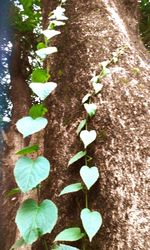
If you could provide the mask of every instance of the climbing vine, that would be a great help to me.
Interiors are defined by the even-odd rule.
[[[63,6],[66,1],[62,0],[55,10],[53,10],[49,17],[50,21],[48,28],[46,30],[42,30],[41,33],[44,37],[43,41],[38,43],[34,58],[37,59],[37,64],[33,70],[31,76],[31,81],[29,85],[34,95],[36,95],[39,103],[34,105],[30,108],[28,116],[23,117],[17,121],[16,126],[17,130],[22,134],[24,139],[25,138],[40,131],[46,127],[48,120],[44,117],[47,111],[47,109],[42,102],[46,99],[57,86],[57,83],[48,81],[50,78],[49,69],[43,69],[43,61],[50,55],[57,52],[57,48],[51,45],[51,39],[57,35],[62,33],[56,29],[60,26],[63,26],[68,18],[64,15],[65,9]],[[15,220],[21,235],[21,239],[16,242],[12,247],[13,250],[23,245],[31,244],[43,235],[52,231],[57,222],[58,216],[58,208],[52,201],[47,199],[42,201],[41,203],[32,199],[27,199],[22,203],[17,212],[16,218]],[[39,145],[30,145],[22,149],[17,152],[17,155],[21,155],[15,164],[14,175],[16,182],[19,188],[15,189],[25,193],[35,189],[38,191],[40,183],[49,176],[51,167],[49,161],[43,156],[34,157],[34,159],[28,156],[26,156],[39,150]],[[32,17],[34,18],[32,14],[32,1],[20,1],[23,2],[24,16],[28,21],[32,21]],[[32,29],[33,25],[31,25]]]
[[[94,98],[100,93],[103,88],[103,78],[110,72],[109,67],[112,63],[117,63],[119,56],[123,54],[125,49],[128,46],[124,46],[119,48],[114,52],[109,60],[100,63],[100,72],[98,75],[94,75],[91,80],[92,90],[83,97],[82,102],[84,106],[86,113],[86,117],[80,123],[76,131],[80,138],[83,143],[84,147],[83,151],[78,152],[69,160],[68,167],[76,162],[82,158],[84,158],[85,164],[80,169],[80,174],[81,180],[80,182],[71,184],[67,186],[61,191],[60,196],[70,193],[77,192],[81,190],[84,192],[85,198],[85,207],[80,211],[80,216],[84,230],[84,232],[78,227],[73,227],[65,229],[56,236],[55,241],[75,241],[79,240],[83,238],[82,243],[83,241],[82,249],[85,250],[87,246],[87,242],[86,238],[88,238],[91,243],[93,238],[97,233],[102,225],[102,217],[99,212],[89,208],[89,204],[88,200],[90,199],[89,195],[89,191],[97,181],[100,177],[99,168],[95,166],[90,166],[90,162],[93,158],[88,154],[89,146],[96,140],[97,134],[95,130],[89,130],[88,125],[92,118],[95,116],[97,108],[96,104],[93,102]],[[72,248],[77,249],[78,248]]]

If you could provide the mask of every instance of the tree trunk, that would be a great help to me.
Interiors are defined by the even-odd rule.
[[[80,217],[80,211],[85,205],[84,196],[80,193],[70,194],[59,197],[60,191],[67,185],[80,181],[79,170],[83,164],[82,160],[68,168],[67,165],[70,158],[84,147],[75,133],[80,120],[85,118],[86,113],[81,103],[82,97],[92,89],[90,80],[94,71],[99,72],[99,63],[108,59],[115,50],[127,44],[127,48],[116,64],[110,64],[110,73],[103,80],[103,90],[94,100],[98,107],[96,115],[89,124],[88,129],[94,129],[98,132],[96,142],[92,144],[88,153],[94,158],[90,165],[98,166],[101,174],[99,182],[90,192],[89,199],[89,207],[99,211],[103,218],[103,226],[91,244],[88,245],[86,250],[121,250],[129,249],[136,250],[149,250],[148,235],[148,166],[150,159],[148,152],[149,115],[148,111],[149,87],[149,56],[140,39],[137,27],[138,7],[130,9],[129,2],[135,5],[134,1],[99,0],[83,0],[77,1],[69,0],[66,5],[66,14],[69,18],[67,24],[62,30],[62,34],[55,40],[59,53],[46,61],[51,65],[51,73],[58,86],[54,94],[49,97],[45,104],[49,110],[48,117],[49,123],[45,130],[44,147],[45,156],[51,161],[51,175],[43,184],[40,193],[41,200],[49,198],[55,202],[59,209],[59,220],[51,235],[44,236],[50,247],[56,234],[65,228],[73,226],[81,226]],[[43,1],[43,13],[47,16],[47,11],[56,5],[56,1],[52,0],[51,2]],[[32,249],[37,250],[43,249],[43,238],[33,245]],[[71,244],[82,249],[82,244],[79,242]],[[60,69],[63,75],[59,75]]]

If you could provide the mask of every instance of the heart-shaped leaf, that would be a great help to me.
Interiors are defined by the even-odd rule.
[[[19,132],[22,133],[24,138],[35,133],[40,131],[41,130],[45,128],[48,122],[46,118],[40,117],[39,117],[35,119],[31,118],[33,117],[28,116],[26,117],[24,117],[17,121],[16,126]]]
[[[39,206],[34,200],[30,199],[27,199],[29,200],[24,201],[20,208],[18,209],[16,217],[16,223],[21,234],[21,235],[26,243],[31,244],[36,241],[39,237],[47,233],[50,233],[54,227],[57,221],[58,217],[58,210],[56,206],[53,202],[49,200],[44,200]]]
[[[76,131],[77,133],[78,134],[79,134],[86,124],[87,122],[87,120],[85,119],[81,121]]]
[[[39,98],[42,100],[45,100],[48,95],[49,97],[49,95],[57,86],[57,84],[53,82],[49,82],[45,83],[31,83],[29,86],[36,95],[40,97]]]
[[[94,89],[95,93],[96,94],[97,94],[102,90],[103,86],[103,84],[99,83],[97,83],[93,82],[92,85]]]
[[[96,104],[92,103],[88,104],[89,103],[85,103],[84,106],[89,116],[92,117],[95,115],[97,108]]]
[[[80,170],[80,175],[88,190],[93,186],[98,179],[99,177],[99,173],[98,168],[94,166],[94,167],[83,166]]]
[[[34,145],[32,146],[24,147],[24,148],[17,152],[15,153],[18,155],[23,155],[27,154],[32,153],[39,150],[39,145]]]
[[[78,248],[67,245],[61,244],[59,245],[58,245],[51,249],[54,250],[80,250]]]
[[[33,160],[27,157],[23,157],[19,159],[16,163],[15,167],[14,172],[15,179],[18,185],[22,192],[27,192],[34,188],[42,181],[48,177],[50,170],[50,165],[49,161],[45,158],[41,156]]]
[[[78,227],[71,227],[73,228],[69,228],[64,230],[57,235],[54,241],[76,241],[84,237],[85,235],[86,234],[82,233],[80,228]]]
[[[47,39],[49,39],[57,35],[62,34],[60,33],[62,32],[58,31],[51,29],[52,30],[46,29],[48,30],[43,30],[42,33]]]
[[[61,192],[60,195],[63,195],[69,193],[76,192],[82,189],[83,187],[81,183],[75,183],[70,185],[69,185],[64,188]]]
[[[79,152],[70,159],[68,165],[69,166],[80,159],[86,155],[86,151],[81,151]]]
[[[87,130],[83,130],[82,132],[81,130],[80,137],[83,143],[85,148],[90,144],[96,139],[96,131],[94,130],[89,131]]]
[[[81,215],[80,215],[82,222],[84,228],[89,238],[89,239],[91,243],[92,239],[96,234],[100,228],[102,224],[102,218],[100,213],[96,211],[91,211],[87,208],[86,208],[81,211]]]
[[[36,51],[35,51],[38,56],[42,59],[45,59],[47,55],[49,55],[57,52],[57,48],[55,47],[46,47],[48,48],[43,48]]]

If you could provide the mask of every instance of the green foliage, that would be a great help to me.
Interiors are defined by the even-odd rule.
[[[141,12],[140,27],[139,25],[141,35],[144,43],[146,47],[150,50],[150,1],[148,0],[141,0],[140,3]]]
[[[47,70],[39,68],[35,68],[32,73],[31,78],[32,82],[36,82],[43,83],[47,82],[50,77],[50,75],[47,71]]]
[[[9,196],[13,196],[21,192],[22,191],[18,188],[14,188],[10,190],[11,191],[6,192],[6,196],[9,197]]]
[[[83,189],[83,187],[81,183],[74,183],[76,184],[72,184],[67,186],[61,191],[60,195],[68,194],[69,193],[76,192]]]
[[[12,21],[11,23],[21,32],[33,32],[33,31],[41,22],[41,13],[40,9],[41,1],[39,0],[20,0],[18,4],[15,4],[14,10],[14,14],[11,21]],[[19,5],[20,3],[22,6],[22,8],[19,7]]]
[[[39,150],[39,146],[38,145],[35,145],[31,146],[25,147],[17,152],[15,153],[18,155],[24,155],[29,154],[35,152]]]
[[[45,43],[41,42],[37,44],[37,50],[44,48],[46,48],[46,47]],[[32,79],[32,81],[33,81],[33,80]]]
[[[69,166],[77,161],[82,158],[86,155],[86,151],[81,151],[79,152],[70,159],[68,165]]]
[[[92,239],[98,231],[100,228],[102,224],[102,218],[99,212],[95,211],[91,211],[87,208],[86,208],[81,211],[81,218],[83,226],[89,238],[89,239],[91,243]]]
[[[30,116],[34,119],[38,118],[39,117],[43,117],[48,111],[46,107],[42,104],[35,104],[37,105],[33,105],[30,109],[29,112],[29,116]]]
[[[45,200],[40,204],[38,205],[34,200],[30,199],[28,199],[23,203],[17,212],[16,219],[16,223],[22,236],[24,240],[27,244],[31,244],[34,242],[41,236],[52,231],[57,221],[58,217],[58,210],[56,206],[53,202],[49,200]]]
[[[23,238],[22,237],[16,241],[12,246],[10,249],[11,250],[15,250],[23,246],[23,245],[27,245],[26,244]]]
[[[57,235],[54,241],[76,241],[84,237],[85,235],[86,234],[82,233],[80,228],[78,227],[71,227],[73,228],[69,228],[64,230]]]
[[[87,122],[87,120],[85,119],[81,121],[76,131],[77,135],[78,135],[85,126]]]
[[[47,178],[49,174],[50,170],[50,165],[49,161],[45,158],[41,156],[40,156],[34,160],[31,159],[27,157],[23,157],[19,159],[16,163],[15,167],[14,172],[15,179],[18,185],[22,192],[27,192],[31,190],[36,187],[39,183]]]

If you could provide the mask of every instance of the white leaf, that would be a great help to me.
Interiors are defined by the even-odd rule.
[[[97,108],[96,104],[92,103],[91,104],[85,103],[84,106],[86,110],[90,117],[94,116],[96,112]]]
[[[87,130],[83,130],[82,132],[81,130],[80,137],[81,139],[84,144],[85,149],[89,144],[91,144],[96,138],[96,131],[94,130],[89,131]]]
[[[50,16],[50,19],[63,20],[68,20],[68,18],[64,15],[65,9],[60,6],[59,6],[52,12],[53,14],[54,15]]]
[[[52,23],[53,24],[56,26],[61,26],[65,25],[65,23],[61,21],[56,20],[52,20],[50,23],[50,27]]]
[[[48,30],[43,30],[42,33],[47,39],[49,39],[57,35],[58,35],[62,33],[60,31],[52,30],[46,29]]]
[[[87,93],[83,98],[82,100],[82,104],[83,104],[88,101],[89,97],[90,99],[91,94]]]
[[[98,179],[99,177],[99,173],[98,168],[94,166],[95,167],[82,166],[82,168],[80,170],[80,175],[88,190],[93,186]]]
[[[45,59],[47,55],[55,53],[58,51],[56,47],[46,47],[48,48],[43,48],[36,51],[35,51],[38,56],[43,59]]]
[[[95,76],[91,79],[92,84],[93,83],[97,83],[99,80],[100,76],[99,75],[97,75]]]
[[[40,97],[39,98],[42,100],[45,100],[48,95],[49,97],[49,95],[57,86],[57,84],[53,82],[39,83],[34,83],[36,82],[32,83],[29,86],[36,95]]]
[[[80,215],[82,222],[84,228],[89,238],[89,239],[91,243],[92,239],[96,234],[100,228],[102,224],[102,218],[100,213],[96,211],[91,211],[87,208],[86,208],[81,211],[81,215]]]
[[[97,94],[102,90],[103,86],[103,84],[94,82],[93,81],[92,85],[94,89],[95,93],[96,94]]]
[[[24,117],[17,121],[16,126],[19,132],[22,133],[24,138],[30,135],[40,131],[41,130],[45,128],[48,122],[46,118],[40,117],[39,117],[35,119],[31,118],[33,117],[28,116],[26,117]]]

